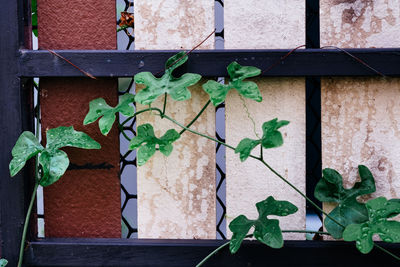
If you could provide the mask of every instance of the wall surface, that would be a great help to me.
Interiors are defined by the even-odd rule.
[[[120,185],[118,177],[119,169],[119,146],[118,131],[115,127],[107,137],[102,136],[96,123],[83,127],[83,120],[89,109],[90,100],[100,97],[104,97],[110,105],[116,105],[118,101],[117,88],[117,80],[109,79],[69,78],[71,79],[41,78],[40,83],[40,93],[42,128],[42,136],[45,136],[45,131],[53,127],[73,125],[76,130],[84,131],[101,144],[102,150],[88,151],[73,148],[67,149],[71,164],[76,168],[68,170],[60,180],[44,190],[45,230],[45,237],[112,237],[119,238],[121,234],[120,192]],[[115,1],[104,0],[96,1],[92,0],[84,1],[74,0],[70,1],[38,0],[38,21],[39,49],[116,49]],[[58,61],[63,59],[53,57]],[[107,168],[98,168],[105,165]]]
[[[323,78],[322,83],[321,99],[322,127],[322,160],[323,168],[329,167],[337,170],[343,175],[345,188],[349,188],[358,180],[357,167],[360,164],[366,165],[372,172],[375,178],[377,190],[372,196],[385,196],[389,198],[398,198],[400,194],[400,181],[399,174],[400,158],[400,106],[400,79],[394,78]],[[323,0],[321,4],[321,46],[333,45],[343,47],[361,47],[365,48],[378,47],[398,47],[400,43],[400,2],[388,0],[384,1],[368,1],[364,0],[346,1],[333,1]],[[331,209],[332,205],[323,205],[327,210]]]
[[[185,238],[189,239],[200,238],[214,239],[216,235],[215,180],[215,144],[202,137],[187,132],[173,144],[174,150],[168,158],[158,152],[143,166],[138,167],[138,238]],[[135,34],[136,38],[135,49],[191,49],[205,39],[214,29],[214,0],[196,1],[162,0],[150,1],[137,0],[135,4],[136,22]],[[203,92],[200,85],[205,81],[200,81],[197,85],[190,87],[192,96],[191,100],[177,102],[168,97],[166,113],[181,123],[187,125],[196,115],[208,100],[208,95]],[[193,129],[211,136],[215,135],[215,109],[210,105],[197,122],[190,127]],[[151,123],[155,129],[156,136],[161,137],[169,128],[181,129],[151,113],[142,116],[138,117],[138,124]],[[214,37],[210,37],[199,49],[214,49]],[[163,96],[151,105],[162,108],[163,102]],[[145,107],[138,105],[138,110]]]
[[[226,102],[226,142],[235,147],[244,138],[260,139],[262,135],[261,127],[264,122],[277,118],[292,121],[289,125],[281,128],[284,138],[284,145],[279,148],[264,150],[265,161],[301,190],[305,192],[305,85],[304,78],[261,78],[254,80],[258,85],[264,100],[260,103],[240,97],[235,90],[229,92]],[[293,48],[305,43],[305,1],[300,0],[290,1],[257,0],[245,1],[225,1],[224,13],[225,21],[225,49],[254,49]],[[282,229],[305,229],[305,201],[301,196],[267,169],[264,165],[250,158],[241,164],[238,155],[231,150],[227,150],[226,173],[227,210],[228,226],[232,219],[241,214],[245,215],[252,219],[257,218],[256,203],[265,199],[270,195],[279,200],[288,200],[297,206],[299,210],[296,214],[281,218],[280,223]],[[290,234],[284,236],[288,239],[304,239],[304,234]],[[258,156],[260,149],[256,148],[253,155]],[[246,65],[246,61],[239,64]]]

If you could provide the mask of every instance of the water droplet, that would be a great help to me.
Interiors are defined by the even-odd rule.
[[[144,61],[141,60],[138,65],[138,67],[139,69],[144,67],[145,64]]]

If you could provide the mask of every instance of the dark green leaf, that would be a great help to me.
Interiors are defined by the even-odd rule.
[[[247,219],[247,217],[243,215],[241,215],[232,220],[232,221],[229,225],[229,227],[233,234],[230,243],[230,250],[232,254],[237,252],[242,242],[251,228],[254,224],[254,221],[252,220]]]
[[[37,28],[38,24],[37,15],[37,0],[31,0],[31,13],[32,11],[31,19],[31,23],[33,30],[34,35],[37,37],[38,35]]]
[[[149,124],[144,124],[137,127],[137,136],[132,139],[130,143],[129,150],[138,149],[137,162],[139,166],[143,165],[153,156],[156,151],[156,145],[158,145],[160,152],[164,154],[165,156],[169,156],[173,149],[172,143],[181,137],[176,130],[172,129],[169,130],[160,138],[155,137],[153,126]]]
[[[285,121],[285,120],[280,121],[276,118],[272,120],[264,123],[262,127],[263,133],[262,141],[261,143],[264,148],[274,148],[283,145],[283,139],[282,134],[277,130],[280,128],[289,124],[289,121]]]
[[[173,70],[187,61],[187,56],[184,56],[183,59],[179,60],[185,53],[181,52],[167,60],[166,65],[166,69],[165,73],[161,78],[157,78],[153,76],[150,72],[143,72],[139,73],[134,77],[135,83],[140,84],[144,84],[146,87],[138,92],[137,93],[135,99],[138,103],[145,105],[149,105],[154,101],[161,95],[166,93],[170,95],[173,100],[180,101],[187,100],[191,98],[191,94],[187,87],[196,84],[201,78],[201,76],[197,74],[186,73],[179,78],[174,77],[172,74]]]
[[[39,158],[39,163],[42,167],[43,175],[39,182],[43,187],[49,186],[59,180],[64,173],[67,169],[69,164],[69,160],[67,155],[64,151],[58,150],[53,151],[46,151],[42,152]]]
[[[89,104],[89,111],[84,120],[84,125],[86,125],[95,122],[98,118],[103,117],[99,121],[99,128],[103,135],[107,135],[110,131],[115,121],[116,113],[120,112],[125,116],[131,116],[134,114],[134,110],[133,106],[129,105],[129,104],[134,102],[134,95],[130,94],[125,94],[120,97],[119,104],[114,108],[109,106],[103,98],[99,98],[92,100]]]
[[[254,237],[262,243],[263,243],[273,248],[280,248],[282,247],[284,242],[281,230],[279,226],[279,220],[273,219],[260,218],[255,224]]]
[[[359,164],[358,169],[361,180],[361,182],[356,182],[353,188],[349,189],[344,189],[341,175],[335,170],[327,168],[323,170],[323,176],[316,186],[314,194],[317,199],[323,202],[335,202],[339,205],[329,213],[329,216],[344,226],[365,222],[368,218],[368,213],[365,204],[358,202],[356,197],[375,192],[376,189],[374,179],[371,173],[367,167]],[[328,217],[326,217],[324,224],[328,232],[336,239],[342,238],[344,228],[339,225]]]
[[[12,155],[13,157],[9,165],[10,175],[14,176],[22,169],[26,162],[28,160],[36,155],[44,149],[42,145],[38,141],[33,133],[26,131],[21,134],[12,150]]]
[[[237,83],[235,82],[243,81],[244,79],[253,77],[258,76],[261,72],[261,70],[255,67],[251,66],[242,66],[236,62],[232,62],[232,63],[228,65],[227,70],[232,82]]]
[[[261,139],[257,140],[246,138],[240,141],[238,145],[235,150],[235,153],[240,153],[240,160],[243,162],[250,156],[251,152],[257,145],[261,143],[263,148],[273,148],[281,146],[283,143],[283,139],[282,134],[278,131],[278,129],[290,123],[284,120],[280,121],[279,122],[277,118],[272,120],[264,123],[262,127],[263,132],[263,136]]]
[[[247,138],[246,138],[242,140],[241,140],[235,150],[235,153],[240,153],[240,159],[242,162],[246,160],[250,155],[251,151],[259,144],[260,144],[260,140],[255,140]]]
[[[277,201],[271,196],[263,201],[257,203],[256,205],[259,215],[258,220],[249,220],[246,216],[242,215],[237,217],[228,225],[233,234],[230,243],[230,249],[231,253],[237,252],[243,240],[249,232],[252,226],[255,227],[253,235],[259,241],[273,248],[279,248],[283,246],[282,232],[279,226],[279,221],[275,219],[268,219],[267,216],[271,215],[282,216],[286,216],[294,213],[298,210],[296,206],[287,201]]]
[[[186,52],[182,51],[181,51],[168,59],[165,64],[165,69],[170,71],[171,72],[175,69],[184,64],[188,59]]]
[[[233,62],[227,67],[228,73],[230,76],[230,82],[226,85],[218,83],[215,81],[211,80],[204,84],[203,83],[203,88],[209,95],[211,101],[215,107],[224,101],[230,89],[236,89],[238,93],[247,98],[260,102],[262,101],[262,97],[257,85],[253,82],[243,82],[244,79],[256,76],[260,74],[261,70],[255,67],[247,66],[242,66],[236,62]]]
[[[5,259],[0,259],[0,267],[5,267],[8,263],[9,262]]]
[[[351,224],[347,226],[343,233],[343,237],[345,241],[356,241],[356,246],[360,252],[365,254],[370,252],[373,247],[373,240],[372,238],[374,234],[378,234],[381,239],[386,242],[393,243],[400,242],[400,222],[396,221],[388,221],[387,219],[399,214],[400,214],[400,204],[399,199],[394,199],[388,200],[384,197],[381,197],[369,200],[366,204],[368,215],[368,221],[358,224]]]

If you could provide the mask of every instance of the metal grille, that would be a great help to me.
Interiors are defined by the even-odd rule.
[[[124,126],[120,135],[120,170],[121,190],[122,238],[137,238],[137,186],[136,188],[137,177],[136,152],[127,150],[129,142],[126,137],[132,138],[136,133],[136,119],[134,119]],[[226,223],[225,219],[226,211],[225,201],[226,197],[225,184],[225,147],[218,144],[216,147],[216,191],[217,221],[216,230],[218,239],[226,239]],[[224,47],[224,42],[223,37],[224,33],[223,26],[223,0],[215,0],[215,18],[216,22],[215,45],[218,50]],[[119,31],[117,35],[118,39],[118,49],[130,50],[134,49],[134,35],[133,28],[127,28]],[[225,108],[223,103],[216,108],[216,136],[218,140],[225,141]],[[134,13],[134,2],[126,0],[117,0],[117,7],[118,19],[117,25],[121,22],[121,11]],[[121,78],[119,81],[119,94],[132,93],[135,91],[133,79],[125,79]],[[119,120],[122,122],[127,118],[121,116]],[[223,78],[219,80],[223,82]]]

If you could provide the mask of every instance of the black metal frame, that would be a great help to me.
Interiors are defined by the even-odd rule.
[[[31,187],[28,171],[23,172],[12,179],[9,176],[8,163],[11,159],[10,152],[15,141],[23,130],[32,130],[32,119],[27,112],[30,108],[30,98],[29,77],[79,77],[85,75],[70,64],[47,51],[33,51],[24,49],[24,30],[29,24],[29,1],[25,0],[8,1],[0,0],[0,31],[3,35],[0,39],[0,125],[1,129],[0,142],[0,229],[0,255],[10,260],[10,266],[16,266],[21,233]],[[31,239],[26,252],[26,266],[192,266],[223,242],[214,240],[125,240],[103,239],[49,239],[37,240]],[[274,65],[272,69],[263,73],[264,76],[374,76],[378,74],[339,50],[304,49],[295,51],[283,61],[281,60],[290,50],[249,50],[193,51],[186,66],[187,71],[194,72],[207,76],[226,76],[226,64],[235,60],[242,64],[253,65],[265,70]],[[358,253],[353,244],[337,242],[299,241],[286,241],[284,249],[275,250],[248,240],[236,255],[231,257],[226,249],[217,254],[206,266],[248,266],[283,265],[310,266],[331,265],[351,266],[358,265],[371,266],[379,263],[384,266],[394,265],[392,258],[377,250],[366,256]],[[176,52],[173,51],[79,51],[55,51],[63,56],[82,69],[97,77],[131,77],[137,72],[146,70],[156,73],[168,57]],[[348,49],[347,51],[366,62],[371,66],[388,76],[400,76],[400,49]],[[382,244],[385,248],[399,250],[400,246],[391,244]]]

